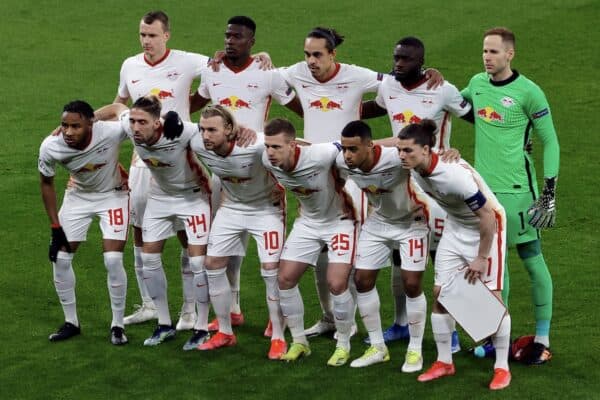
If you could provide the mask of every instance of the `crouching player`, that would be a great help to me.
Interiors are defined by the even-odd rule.
[[[218,321],[218,333],[204,343],[198,343],[198,350],[207,350],[236,345],[236,338],[233,333],[231,315],[232,291],[225,272],[233,256],[245,256],[245,236],[249,234],[256,240],[261,266],[260,271],[266,285],[266,299],[272,328],[271,345],[268,355],[269,359],[280,359],[287,350],[282,328],[283,318],[281,313],[277,283],[279,260],[285,236],[285,190],[263,166],[262,158],[265,147],[263,137],[260,133],[256,143],[246,147],[236,144],[240,131],[231,112],[218,104],[204,110],[201,115],[200,124],[201,135],[195,135],[191,142],[191,148],[220,180],[222,188],[222,202],[216,213],[209,237],[206,262],[210,298]]]
[[[40,147],[38,167],[40,174],[42,199],[52,227],[52,239],[48,255],[52,263],[55,288],[63,309],[65,322],[56,333],[50,334],[49,341],[61,341],[81,333],[76,308],[75,277],[72,265],[73,256],[82,241],[86,241],[86,235],[93,218],[98,216],[103,238],[104,263],[108,273],[107,284],[112,308],[111,343],[115,345],[127,344],[128,340],[124,332],[124,313],[127,284],[127,279],[123,264],[123,250],[126,243],[129,211],[128,206],[129,198],[125,174],[118,164],[120,143],[127,138],[118,122],[94,122],[94,110],[87,102],[73,101],[64,106],[60,129],[57,135],[48,136]],[[69,171],[70,177],[61,208],[57,212],[56,195],[54,183],[55,167],[57,163],[62,165]]]
[[[381,302],[375,285],[379,269],[386,266],[393,247],[398,245],[400,252],[403,283],[407,297],[406,306],[409,324],[410,340],[402,372],[415,372],[422,369],[422,353],[421,348],[426,320],[427,303],[422,288],[422,277],[427,263],[429,229],[427,223],[428,211],[424,194],[419,195],[409,171],[402,168],[397,149],[373,144],[371,131],[368,125],[361,121],[350,122],[343,130],[341,142],[343,152],[337,156],[337,165],[343,175],[348,175],[368,197],[373,210],[362,227],[359,239],[355,264],[355,282],[358,293],[357,302],[361,316],[369,335],[371,345],[364,355],[351,363],[350,367],[364,367],[389,360],[389,353],[384,341],[379,310]]]
[[[350,354],[350,334],[354,318],[354,301],[347,287],[354,257],[356,232],[356,213],[351,199],[343,188],[344,182],[339,180],[335,161],[340,149],[339,144],[327,143],[301,147],[296,140],[296,131],[289,121],[282,119],[274,119],[265,126],[265,151],[262,162],[284,187],[295,195],[300,205],[300,211],[284,247],[280,263],[278,281],[281,308],[293,338],[293,344],[281,360],[294,361],[311,353],[304,329],[304,307],[298,286],[298,282],[309,265],[315,265],[323,247],[327,245],[328,255],[327,279],[332,297],[334,318],[337,331],[337,346],[327,364],[331,366],[342,366],[348,361]]]
[[[455,374],[451,350],[451,336],[455,326],[455,321],[437,301],[442,286],[450,282],[462,267],[467,266],[465,278],[472,282],[480,278],[501,302],[502,281],[505,251],[506,221],[504,210],[480,175],[465,161],[461,160],[457,163],[449,163],[442,161],[432,149],[435,142],[434,133],[437,125],[431,120],[425,119],[419,123],[407,126],[398,135],[399,140],[397,145],[403,168],[413,170],[412,175],[418,184],[448,213],[443,235],[438,246],[435,262],[434,304],[431,319],[432,328],[438,351],[438,358],[429,369],[418,377],[419,381],[424,382]],[[511,318],[506,314],[492,339],[496,349],[496,359],[493,378],[489,386],[492,390],[503,389],[509,385],[511,380],[508,364]]]

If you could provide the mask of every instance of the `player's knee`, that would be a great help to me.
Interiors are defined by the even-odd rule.
[[[414,277],[410,276],[412,277],[406,277],[403,281],[405,294],[409,297],[413,298],[419,296],[422,292],[421,279]]]
[[[142,259],[143,269],[146,270],[154,270],[162,268],[161,255],[160,253],[146,253],[142,252]]]
[[[330,282],[328,283],[329,289],[331,294],[336,295],[338,295],[344,292],[348,287],[348,285],[346,281],[333,281],[335,282]]]
[[[371,290],[375,287],[375,280],[366,274],[365,274],[360,270],[356,270],[354,277],[354,281],[356,288],[359,293],[363,293],[367,292]]]
[[[541,254],[541,244],[539,239],[530,242],[517,244],[517,251],[520,258],[523,259],[534,257]]]
[[[284,274],[281,273],[281,270],[280,272],[277,279],[279,289],[282,290],[287,290],[291,289],[295,286],[297,282],[296,282],[292,279]]]

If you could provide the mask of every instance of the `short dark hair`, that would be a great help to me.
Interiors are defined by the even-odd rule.
[[[344,42],[344,36],[341,36],[335,29],[326,27],[315,27],[308,33],[307,38],[320,38],[325,39],[327,49],[331,52],[336,48]]]
[[[484,40],[487,36],[496,35],[501,36],[503,42],[511,44],[514,49],[515,45],[515,36],[513,32],[507,28],[505,27],[496,27],[494,28],[488,29],[484,34]]]
[[[160,118],[162,106],[160,101],[157,96],[151,95],[141,97],[136,100],[131,107],[132,109],[134,108],[139,109],[148,113],[157,119]]]
[[[360,137],[362,141],[366,139],[368,140],[372,139],[372,132],[368,124],[359,120],[355,120],[357,121],[352,121],[347,124],[343,129],[341,133],[341,137]]]
[[[84,101],[80,100],[75,100],[66,104],[63,108],[63,112],[74,113],[80,114],[84,118],[90,120],[94,118],[94,111],[90,104]]]
[[[245,27],[249,29],[254,35],[256,31],[256,24],[250,17],[244,16],[235,16],[230,18],[227,22],[228,25],[240,25]]]
[[[427,145],[431,148],[433,148],[435,144],[435,132],[437,127],[434,121],[430,119],[423,119],[418,123],[406,125],[399,133],[397,137],[403,140],[410,139],[414,139],[415,143],[423,146]]]
[[[142,21],[147,24],[153,24],[156,20],[160,21],[163,27],[164,32],[170,32],[169,17],[164,11],[158,10],[156,11],[152,11],[147,13],[142,17]]]
[[[424,45],[422,41],[415,37],[409,36],[401,39],[396,43],[397,47],[398,45],[414,47],[423,51],[423,55],[424,53]]]
[[[294,127],[288,119],[282,118],[274,118],[267,123],[264,128],[264,136],[274,136],[283,133],[288,138],[292,140],[296,138],[296,131]]]

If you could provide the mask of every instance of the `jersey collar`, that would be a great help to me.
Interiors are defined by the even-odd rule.
[[[422,173],[421,172],[421,176],[428,176],[432,174],[437,165],[439,160],[439,156],[435,153],[432,152],[431,155],[431,159],[429,167]]]
[[[376,145],[373,147],[374,153],[374,155],[373,164],[372,164],[370,169],[363,172],[370,172],[378,163],[381,157],[382,149],[380,145]]]
[[[406,86],[400,82],[399,82],[402,87],[408,91],[411,91],[420,86],[428,80],[428,79],[424,74],[421,79],[412,84]]]
[[[341,68],[341,64],[340,64],[336,62],[335,65],[335,70],[331,77],[328,78],[324,80],[320,80],[315,78],[319,83],[326,83],[330,81],[337,76],[337,75]]]
[[[300,146],[296,146],[294,155],[295,159],[291,169],[290,171],[294,171],[296,168],[298,164],[301,152],[301,150]]]
[[[493,81],[490,77],[489,82],[494,86],[501,87],[509,84],[516,80],[520,75],[518,71],[516,70],[512,70],[512,75],[508,78],[504,80],[500,81]]]
[[[150,66],[153,67],[159,64],[166,59],[169,55],[171,50],[167,48],[165,53],[160,59],[153,63],[147,59],[145,53],[143,57],[145,62]]]
[[[248,68],[254,61],[254,57],[249,57],[246,63],[243,65],[239,67],[233,65],[228,62],[227,58],[224,58],[223,61],[224,65],[236,74],[241,72]]]

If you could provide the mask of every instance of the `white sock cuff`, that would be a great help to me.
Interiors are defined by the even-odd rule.
[[[107,259],[118,259],[122,260],[123,258],[123,252],[113,251],[109,251],[111,252],[104,252],[103,254],[105,262],[106,262]]]
[[[299,289],[298,285],[297,285],[292,288],[288,289],[279,289],[280,300],[281,299],[288,299],[293,297],[297,294],[299,294]]]
[[[331,294],[332,299],[334,302],[343,303],[352,300],[352,296],[350,292],[350,290],[346,289],[345,291],[338,295]]]
[[[357,299],[359,298],[363,301],[367,301],[375,298],[374,297],[374,296],[378,296],[378,292],[376,287],[375,287],[369,291],[365,292],[357,292]]]
[[[70,260],[72,260],[74,256],[74,253],[65,252],[63,251],[59,251],[57,254],[57,259]]]
[[[260,273],[261,271],[261,275],[263,278],[276,277],[277,277],[278,273],[278,269],[268,269],[261,268]]]
[[[423,292],[420,295],[414,298],[410,298],[409,296],[406,296],[406,302],[409,303],[419,303],[426,299],[426,298]]]
[[[142,253],[142,247],[140,246],[135,246],[134,244],[133,249],[134,257],[141,257]]]
[[[216,269],[206,269],[206,273],[209,278],[215,278],[219,276],[220,275],[224,275],[226,272],[226,268],[220,268]]]
[[[142,252],[142,258],[143,268],[146,269],[158,269],[162,266],[161,255],[160,253],[146,253]]]
[[[193,257],[189,257],[189,263],[191,270],[195,273],[200,273],[205,271],[204,260],[205,262],[205,256],[191,256]]]
[[[432,332],[440,334],[451,334],[454,330],[454,321],[452,317],[448,314],[442,314],[432,313],[431,316]]]
[[[501,337],[508,336],[510,335],[511,327],[511,318],[510,314],[506,314],[502,321],[498,330],[495,335],[497,337]]]

